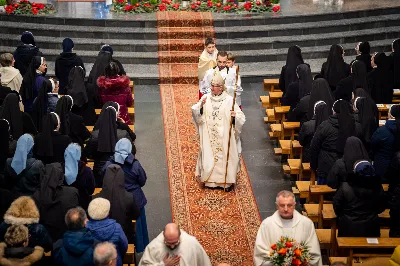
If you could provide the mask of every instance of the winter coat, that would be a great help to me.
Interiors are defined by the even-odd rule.
[[[136,202],[138,205],[139,209],[143,208],[147,204],[147,200],[142,189],[142,187],[146,184],[147,178],[146,174],[143,168],[138,160],[136,160],[132,154],[129,154],[127,158],[125,159],[125,163],[121,166],[125,174],[125,187],[126,191],[130,192],[134,195]],[[105,165],[103,169],[103,177],[105,172],[105,171],[110,164],[116,164],[120,165],[111,157],[111,158]]]
[[[338,152],[336,148],[336,144],[338,136],[339,130],[339,123],[336,115],[331,115],[328,120],[322,122],[319,126],[315,133],[310,146],[310,152],[311,156],[310,165],[312,169],[317,170],[318,177],[325,179],[328,175],[330,171],[336,160],[340,158],[343,154]],[[359,137],[361,130],[359,124],[355,124],[356,129],[355,132],[357,137]]]
[[[44,251],[42,247],[38,246],[34,247],[35,248],[27,247],[7,248],[6,244],[3,241],[0,245],[0,265],[5,266],[26,266],[35,265],[35,263],[40,261],[44,255]]]
[[[1,67],[0,69],[1,81],[1,85],[4,86],[9,87],[10,89],[19,93],[22,82],[22,77],[19,70],[15,68],[10,66],[11,67]]]
[[[288,117],[288,121],[296,122],[300,122],[301,124],[301,126],[304,122],[308,121],[307,115],[309,108],[310,93],[300,99],[295,108],[292,110],[291,114],[292,115]]]
[[[66,94],[65,92],[65,88],[68,84],[68,77],[70,72],[72,68],[76,66],[81,66],[84,70],[85,68],[82,59],[74,53],[70,52],[63,52],[56,58],[55,65],[55,74],[59,81],[59,93],[62,94]]]
[[[357,56],[356,55],[356,60],[362,61],[366,65],[366,69],[368,73],[369,72],[372,70],[371,61],[371,55],[369,54],[361,54]]]
[[[79,194],[79,202],[81,207],[86,210],[92,198],[92,196],[91,196],[94,192],[96,186],[95,181],[92,170],[83,163],[84,162],[79,161],[78,172],[77,178],[76,179],[70,186],[74,187],[78,190]]]
[[[371,141],[371,151],[373,155],[374,167],[377,175],[381,177],[385,175],[386,171],[388,168],[394,154],[394,145],[396,130],[396,120],[387,120],[386,124],[380,127],[376,130],[372,136]]]
[[[69,135],[68,135],[73,143],[77,143],[81,146],[83,146],[84,142],[88,139],[89,139],[91,135],[89,131],[86,127],[86,126],[82,117],[71,112],[69,112],[69,119],[70,127],[69,129],[70,131]]]
[[[337,214],[338,228],[338,236],[343,237],[380,237],[380,227],[378,214],[385,211],[383,189],[381,185],[375,189],[371,189],[352,186],[347,182],[343,182],[337,191],[333,199],[333,205],[336,216]]]
[[[59,95],[56,93],[49,93],[47,94],[48,98],[48,103],[47,110],[48,114],[50,112],[55,112],[57,103],[59,98]]]
[[[12,184],[12,190],[16,195],[21,196],[32,196],[36,190],[40,185],[40,173],[44,166],[41,160],[39,160],[32,158],[27,159],[26,167],[18,176],[14,170],[11,166],[12,160],[14,158],[8,158],[6,162],[5,178],[10,185]]]
[[[398,151],[393,158],[386,173],[385,178],[389,184],[389,187],[387,192],[388,206],[390,210],[390,228],[389,237],[400,237],[400,180],[399,176],[400,164],[400,154]]]
[[[330,171],[327,177],[327,185],[332,188],[337,189],[340,185],[342,182],[346,182],[347,180],[347,175],[346,168],[342,157],[335,162]]]
[[[377,105],[378,104],[383,104],[392,103],[393,99],[393,81],[389,80],[385,84],[388,86],[382,86],[384,85],[378,83],[381,78],[378,73],[378,69],[374,68],[371,72],[368,73],[367,78],[369,88],[371,97]],[[390,73],[388,75],[389,77],[394,76],[392,75],[394,74]]]
[[[41,87],[43,82],[45,82],[46,78],[41,74],[36,74],[36,77],[35,84],[32,89],[33,91],[33,96],[31,99],[23,101],[24,109],[25,112],[32,113],[33,111],[33,103],[36,98],[38,95],[39,90]]]
[[[99,89],[99,98],[101,105],[108,101],[112,101],[117,102],[120,106],[120,117],[128,124],[132,124],[128,114],[128,107],[133,106],[133,99],[131,90],[129,86],[130,84],[130,79],[126,76],[119,76],[115,78],[108,78],[104,76],[100,76],[97,81]]]
[[[303,147],[303,151],[302,160],[304,162],[310,162],[311,157],[310,150],[311,141],[312,141],[315,131],[315,120],[314,118],[302,124],[299,134],[298,139],[300,143]]]
[[[53,131],[52,133],[53,151],[53,156],[42,156],[38,155],[37,147],[39,147],[35,144],[33,150],[35,157],[41,160],[44,164],[48,164],[56,162],[63,163],[64,161],[64,154],[65,150],[72,141],[70,137],[66,135],[62,135],[61,133],[57,131]],[[35,143],[36,143],[43,137],[42,133],[39,133],[39,134],[35,136]]]
[[[400,266],[400,246],[397,246],[394,251],[390,259],[388,264],[386,265],[389,266]]]
[[[102,170],[104,166],[113,154],[113,152],[109,153],[110,152],[102,152],[98,151],[98,136],[99,130],[94,130],[84,149],[84,156],[94,160],[93,172],[96,182],[96,187],[102,187],[102,182],[103,176]],[[117,129],[117,139],[119,140],[123,138],[127,138],[130,139],[129,133],[125,130]]]
[[[287,88],[285,93],[281,101],[283,106],[290,106],[290,111],[289,109],[288,117],[291,117],[292,115],[293,110],[296,106],[299,101],[299,81],[294,81],[296,82],[291,82]]]
[[[1,105],[8,94],[13,93],[13,89],[12,91],[11,88],[0,85],[0,105]]]
[[[54,245],[52,254],[55,265],[60,266],[90,266],[94,265],[93,256],[94,247],[98,243],[93,237],[91,233],[88,229],[84,228],[79,230],[65,232],[62,239],[58,240]]]
[[[127,250],[128,246],[128,241],[124,232],[122,229],[121,225],[116,222],[116,221],[112,219],[107,218],[102,220],[94,220],[90,219],[85,226],[91,231],[93,237],[100,242],[104,242],[106,241],[114,244],[117,250],[118,255],[117,262],[117,266],[122,266],[122,260]]]
[[[13,55],[15,62],[14,67],[19,70],[20,74],[23,76],[25,75],[26,71],[34,56],[43,56],[42,52],[39,49],[39,48],[33,45],[20,43],[17,47]]]

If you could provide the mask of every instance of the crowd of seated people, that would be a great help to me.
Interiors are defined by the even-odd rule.
[[[121,265],[129,243],[135,244],[136,252],[143,252],[149,242],[145,210],[147,201],[142,189],[146,182],[146,174],[136,157],[135,134],[129,126],[131,122],[127,108],[133,105],[133,97],[130,87],[130,80],[119,61],[112,58],[113,51],[109,45],[102,46],[95,64],[86,80],[86,72],[82,59],[73,51],[74,43],[69,37],[62,42],[63,51],[56,60],[55,77],[47,76],[47,61],[37,45],[31,32],[24,32],[14,54],[0,54],[1,69],[0,108],[0,137],[1,141],[0,158],[0,261],[12,265],[87,265],[94,265],[93,253],[97,244],[101,242],[111,243],[117,254],[116,265]],[[100,116],[96,115],[95,108],[101,108]],[[100,193],[93,195],[96,188],[102,188]],[[51,251],[51,257],[45,258],[44,253]],[[133,229],[132,220],[136,220],[136,230]],[[95,261],[104,258],[95,256]]]
[[[338,219],[338,236],[380,236],[378,214],[389,207],[390,211],[390,237],[399,237],[400,197],[399,183],[397,175],[400,163],[400,104],[392,104],[394,89],[399,89],[400,61],[400,38],[392,42],[392,52],[389,56],[382,52],[370,54],[371,47],[367,41],[356,45],[357,57],[348,65],[344,60],[344,49],[339,45],[332,45],[327,60],[321,67],[321,71],[312,78],[309,66],[302,58],[300,46],[291,46],[288,51],[286,64],[282,69],[279,83],[283,92],[282,105],[290,106],[288,121],[300,122],[298,140],[303,147],[302,162],[309,162],[319,185],[325,184],[337,190],[333,200],[333,206]],[[377,104],[389,104],[386,121],[379,121],[379,113]],[[387,192],[382,191],[382,184],[390,184]]]

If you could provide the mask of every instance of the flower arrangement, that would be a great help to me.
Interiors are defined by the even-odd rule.
[[[10,15],[13,14],[13,15],[30,14],[36,15],[39,14],[44,14],[55,13],[56,11],[53,5],[49,4],[46,4],[31,2],[27,0],[20,0],[20,2],[13,4],[7,5],[5,8],[6,13]]]
[[[307,266],[310,259],[309,248],[303,243],[297,243],[295,240],[288,237],[281,237],[279,241],[275,244],[271,245],[272,250],[269,255],[269,261],[275,266]]]
[[[146,0],[138,2],[132,2],[130,3],[125,0],[115,0],[113,11],[120,13],[148,13],[160,11],[181,11],[204,12],[232,13],[245,12],[263,13],[266,12],[276,12],[280,11],[279,0],[264,1],[262,0],[247,0],[243,5],[239,5],[234,2],[234,0],[229,0],[225,3],[220,0],[204,0],[206,1],[196,0],[190,3],[185,8],[179,1],[173,0]]]

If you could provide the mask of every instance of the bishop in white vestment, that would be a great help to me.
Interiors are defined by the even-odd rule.
[[[204,249],[196,238],[179,229],[176,224],[168,224],[163,232],[158,235],[146,248],[139,264],[139,266],[167,266],[171,265],[188,266],[211,266],[210,260]]]
[[[224,81],[219,72],[216,72],[216,74],[212,79],[211,93],[202,96],[199,102],[192,106],[192,113],[193,119],[200,137],[200,146],[195,175],[200,177],[200,181],[208,187],[218,187],[227,188],[236,183],[236,176],[240,169],[240,159],[241,149],[240,134],[246,117],[235,102],[234,107],[234,111],[231,111],[233,101],[233,97],[229,96],[224,88]],[[230,124],[232,115],[234,118],[234,124],[232,127],[230,144],[229,159],[227,157]],[[228,159],[228,167],[226,172],[226,163]]]

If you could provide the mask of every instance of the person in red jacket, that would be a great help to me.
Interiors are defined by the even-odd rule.
[[[100,76],[97,81],[97,84],[99,88],[99,100],[102,105],[106,102],[110,101],[117,102],[120,106],[120,118],[127,124],[132,124],[128,114],[128,107],[133,106],[133,100],[132,93],[129,86],[130,84],[130,78],[124,75],[118,76],[119,70],[118,65],[114,62],[110,62],[105,69],[105,76]]]

